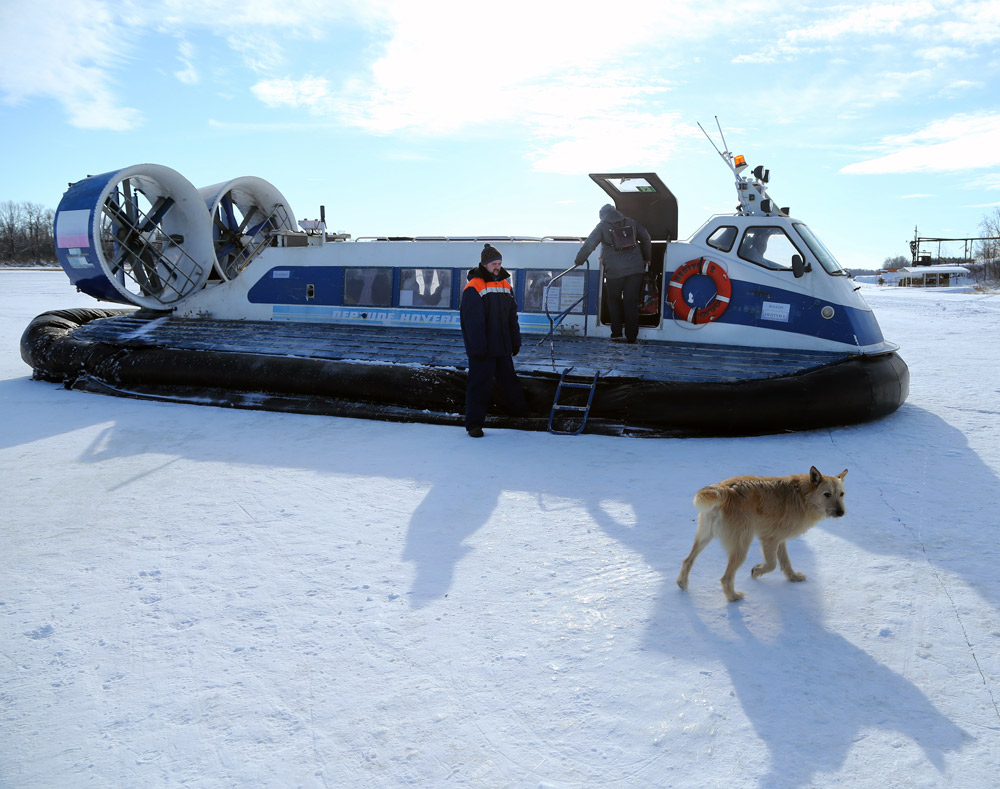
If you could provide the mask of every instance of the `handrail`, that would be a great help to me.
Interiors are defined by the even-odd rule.
[[[585,302],[589,294],[589,276],[585,276],[583,295],[553,318],[549,310],[549,288],[558,280],[570,272],[579,269],[578,265],[573,265],[555,276],[546,284],[543,290],[543,302],[546,316],[550,324],[549,332],[536,345],[541,345],[548,339],[550,346],[550,355],[554,371],[555,369],[553,337],[555,329],[581,302]],[[584,318],[583,327],[584,336],[587,336],[587,314],[585,306],[583,313]],[[589,257],[586,262],[586,270],[589,275],[590,263]]]

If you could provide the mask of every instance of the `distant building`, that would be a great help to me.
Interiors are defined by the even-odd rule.
[[[966,267],[958,265],[921,265],[881,271],[876,275],[878,284],[926,288],[968,287],[972,285],[971,271]]]
[[[971,285],[971,273],[968,268],[958,265],[931,265],[929,266],[905,267],[900,270],[903,276],[900,284],[905,287],[951,287]]]

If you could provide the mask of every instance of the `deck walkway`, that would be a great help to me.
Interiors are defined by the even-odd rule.
[[[164,347],[187,350],[219,351],[328,360],[463,369],[468,365],[460,332],[451,329],[403,328],[274,322],[242,322],[148,317],[138,313],[91,322],[73,331],[74,338],[129,347]],[[574,376],[591,377],[597,371],[602,379],[616,378],[685,383],[732,382],[772,378],[804,372],[847,358],[848,354],[780,349],[641,341],[634,345],[614,343],[606,338],[557,336],[552,344],[535,334],[524,334],[522,349],[514,362],[520,373],[557,373],[572,367]]]

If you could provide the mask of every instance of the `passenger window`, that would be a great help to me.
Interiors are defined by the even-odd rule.
[[[401,272],[399,298],[399,307],[449,308],[451,301],[451,279],[452,273],[450,269],[425,268],[403,268]]]
[[[792,270],[792,256],[801,254],[781,227],[750,227],[745,231],[738,253],[740,257],[765,267],[777,270]]]
[[[379,306],[386,307],[391,306],[392,288],[392,271],[387,268],[345,268],[343,303],[346,306]]]
[[[585,285],[585,271],[574,271],[565,275],[555,282],[548,290],[548,311],[553,314],[561,313],[583,297]],[[558,268],[549,270],[527,270],[525,276],[524,312],[544,312],[546,308],[544,300],[545,288],[560,271]],[[572,313],[582,313],[585,305],[581,301],[572,308]]]
[[[726,252],[730,252],[737,237],[737,228],[732,226],[721,227],[714,231],[707,241],[708,245],[721,251]]]

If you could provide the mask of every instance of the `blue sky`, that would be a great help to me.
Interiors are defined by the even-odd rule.
[[[712,214],[731,212],[737,203],[731,176],[696,124],[700,122],[718,139],[714,117],[719,116],[730,149],[771,170],[770,194],[816,231],[845,267],[874,268],[887,256],[906,255],[916,225],[923,236],[977,236],[981,219],[1000,204],[1000,0],[826,4],[762,0],[742,2],[557,2],[513,0],[487,4],[433,0],[284,0],[128,2],[80,0],[0,0],[0,200],[31,201],[55,209],[69,180],[145,162],[168,165],[200,188],[246,174],[266,178],[284,194],[299,219],[316,218],[323,204],[332,230],[364,235],[588,234],[605,199],[586,173],[619,170],[656,171],[678,198],[682,239]]]

